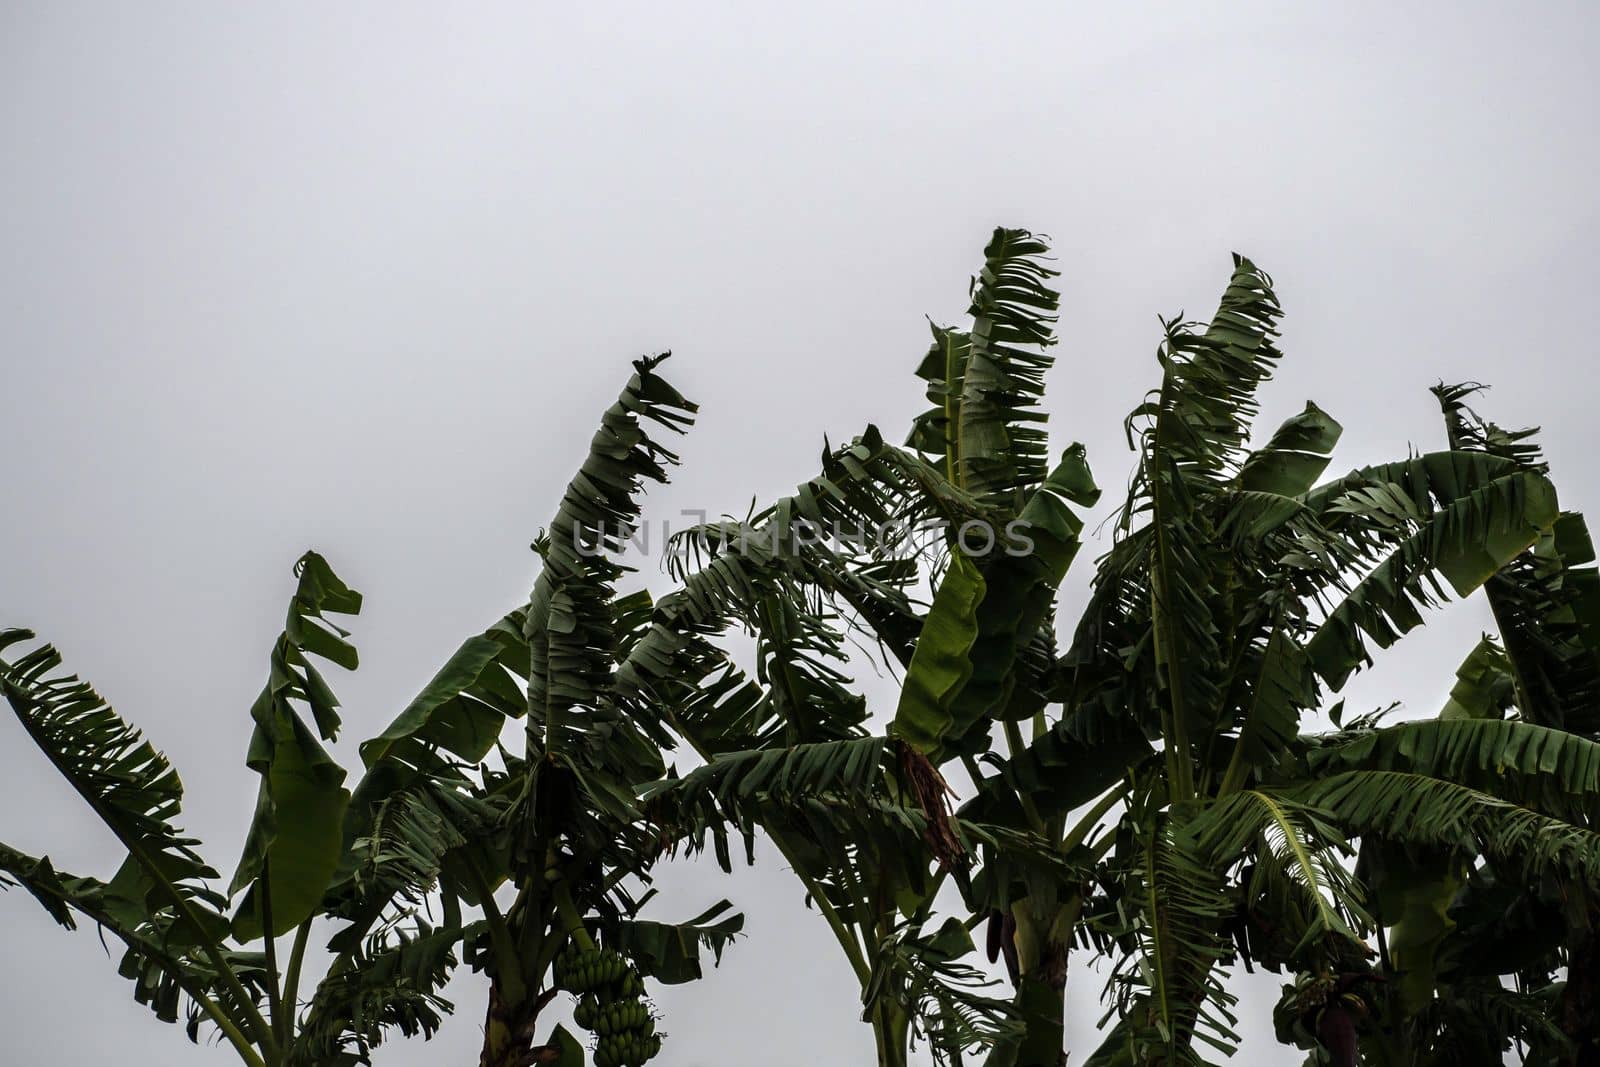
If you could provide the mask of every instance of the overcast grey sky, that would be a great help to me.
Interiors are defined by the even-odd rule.
[[[254,801],[255,779],[241,768],[249,715],[302,550],[315,546],[369,599],[356,627],[362,670],[333,680],[347,706],[343,758],[394,714],[455,646],[526,594],[534,569],[529,546],[637,354],[672,347],[669,377],[704,406],[674,485],[651,496],[651,515],[741,510],[812,475],[824,433],[837,443],[873,421],[898,438],[922,400],[911,372],[928,340],[923,316],[955,320],[989,229],[1003,223],[1053,234],[1063,275],[1063,339],[1048,398],[1056,446],[1082,439],[1111,500],[1130,466],[1119,422],[1155,379],[1156,314],[1210,313],[1237,249],[1274,274],[1286,310],[1283,372],[1264,394],[1267,429],[1314,397],[1348,428],[1336,465],[1350,467],[1440,442],[1429,385],[1441,378],[1493,382],[1482,409],[1506,425],[1540,421],[1567,507],[1600,506],[1590,323],[1597,251],[1597,7],[1581,4],[544,4],[84,4],[0,3],[0,438],[6,509],[0,532],[0,624],[33,626],[174,758],[188,786],[187,824],[230,871]],[[869,1061],[870,1034],[854,1020],[854,982],[792,880],[771,858],[731,879],[688,865],[663,871],[663,916],[686,916],[725,893],[747,911],[749,937],[707,982],[666,993],[667,1067]],[[60,933],[25,894],[0,895],[0,1029],[10,1064],[109,1059],[127,1067],[230,1062],[226,1048],[195,1049],[135,1005],[92,932]],[[105,877],[116,863],[110,841],[9,720],[0,722],[0,839]],[[1431,714],[1487,614],[1471,603],[1447,611],[1351,688],[1358,706],[1397,700]],[[461,1009],[436,1041],[384,1047],[380,1067],[475,1062],[483,990],[470,975],[453,986]],[[1075,1063],[1089,1052],[1102,976],[1077,971],[1070,996]],[[1257,1055],[1271,1035],[1259,994],[1246,1000]],[[1064,617],[1083,599],[1087,567],[1066,583]],[[867,681],[877,712],[893,706],[888,686]]]

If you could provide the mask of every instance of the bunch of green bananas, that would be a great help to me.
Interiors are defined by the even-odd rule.
[[[596,948],[581,948],[570,944],[554,960],[554,977],[556,986],[577,994],[602,991],[621,984],[631,975],[636,984],[637,976],[625,959],[614,951]]]
[[[570,944],[554,961],[554,975],[557,986],[580,996],[573,1017],[578,1026],[597,1034],[594,1067],[640,1067],[660,1051],[662,1037],[655,1032],[655,1021],[642,997],[644,987],[636,969],[617,953],[607,949],[581,948]]]
[[[644,1034],[629,1032],[600,1038],[594,1054],[594,1067],[640,1067],[657,1054],[661,1047],[661,1036],[656,1034]]]

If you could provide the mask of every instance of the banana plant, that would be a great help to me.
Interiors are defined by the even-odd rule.
[[[718,957],[743,924],[725,900],[684,924],[642,918],[650,867],[662,850],[636,811],[637,787],[662,773],[659,748],[676,743],[652,707],[691,709],[711,688],[682,684],[675,661],[651,667],[651,648],[692,656],[697,633],[657,622],[647,593],[615,595],[610,584],[622,571],[604,557],[625,539],[639,480],[661,479],[672,456],[648,437],[640,418],[679,428],[694,409],[653,372],[660,358],[637,361],[633,380],[610,411],[548,534],[535,543],[547,562],[529,601],[467,640],[389,726],[359,747],[365,770],[353,791],[325,747],[340,726],[336,699],[313,659],[354,669],[357,652],[328,616],[356,613],[362,600],[313,552],[296,564],[299,583],[284,632],[273,647],[268,683],[251,711],[256,725],[246,762],[261,778],[257,809],[236,875],[226,894],[208,886],[216,875],[174,823],[183,791],[171,764],[81,682],[55,673],[61,658],[47,645],[0,663],[0,685],[26,730],[129,850],[126,862],[109,882],[63,874],[49,862],[0,845],[0,885],[24,885],[64,925],[86,916],[125,942],[122,973],[135,980],[135,996],[170,1022],[186,1004],[191,1038],[208,1022],[252,1065],[363,1063],[389,1030],[431,1035],[450,1006],[438,993],[459,957],[490,976],[481,1063],[499,1065],[554,1061],[583,1067],[585,1048],[562,1026],[541,1043],[535,1036],[539,1013],[563,987],[581,993],[576,1021],[597,1033],[596,1064],[642,1062],[661,1047],[654,1016],[642,1000],[644,978],[674,984],[699,978],[705,955]],[[302,997],[303,967],[316,924],[333,926],[323,978]],[[524,720],[527,748],[515,755],[500,740],[514,720]],[[0,648],[26,646],[32,634],[6,630]],[[606,678],[617,665],[632,688],[612,687]],[[510,881],[517,892],[506,908],[495,896]]]
[[[1381,983],[1368,985],[1364,1002],[1372,1009],[1360,1043],[1369,1062],[1385,1064],[1498,1063],[1516,1042],[1530,1064],[1576,1064],[1595,1054],[1597,1031],[1591,980],[1595,921],[1593,886],[1556,865],[1528,877],[1475,846],[1422,851],[1399,847],[1379,830],[1364,843],[1359,871],[1371,890],[1381,934]],[[1563,511],[1540,539],[1483,585],[1499,634],[1485,636],[1466,656],[1439,720],[1481,722],[1485,730],[1501,729],[1500,720],[1564,730],[1592,741],[1597,738],[1596,695],[1600,693],[1600,657],[1595,638],[1600,606],[1593,546],[1581,514]],[[1479,385],[1436,386],[1451,448],[1490,455],[1543,475],[1549,471],[1528,430],[1509,431],[1480,419],[1465,403]],[[1511,799],[1521,810],[1560,815],[1569,805],[1551,806],[1535,791]],[[1592,825],[1589,812],[1578,805],[1567,817]]]
[[[975,774],[990,723],[1027,721],[1043,708],[1038,678],[1054,661],[1053,594],[1078,548],[1082,508],[1098,496],[1078,445],[1050,464],[1038,410],[1057,300],[1042,241],[1024,230],[996,230],[972,287],[968,329],[937,328],[921,369],[933,407],[916,422],[909,448],[889,446],[875,428],[825,458],[823,475],[753,517],[693,532],[685,583],[708,613],[733,619],[755,636],[771,727],[714,732],[700,748],[710,764],[658,789],[651,800],[666,817],[727,859],[726,827],[765,832],[797,875],[856,973],[881,1064],[900,1064],[923,1037],[938,1057],[951,1059],[1017,1039],[1025,1030],[1017,1007],[991,995],[977,971],[951,952],[971,953],[973,919],[939,921],[934,897],[952,882],[979,921],[987,912],[967,871],[979,849],[1001,866],[1049,885],[1081,882],[1085,868],[1031,829],[996,825],[952,813],[941,763],[958,758]],[[860,699],[847,686],[843,643],[817,639],[830,631],[863,634],[906,680],[888,734],[867,733]],[[832,537],[794,536],[796,519],[827,528]],[[909,979],[908,960],[924,959],[923,980]],[[966,655],[976,642],[982,670],[975,673]]]
[[[177,824],[184,790],[177,771],[139,730],[122,719],[87,683],[63,672],[61,654],[24,629],[0,632],[0,689],[27,735],[127,851],[109,881],[61,872],[49,861],[0,844],[0,886],[22,885],[68,930],[85,918],[124,944],[119,972],[134,983],[134,997],[167,1023],[185,1015],[190,1039],[211,1026],[252,1067],[363,1062],[388,1032],[432,1035],[449,1005],[438,992],[454,963],[459,927],[435,927],[394,892],[398,882],[352,888],[340,870],[360,865],[359,848],[347,847],[346,825],[368,807],[365,798],[353,806],[344,771],[322,746],[339,731],[338,701],[316,664],[321,661],[354,670],[357,652],[333,617],[358,613],[362,597],[343,583],[320,555],[308,551],[295,566],[298,582],[285,627],[271,649],[268,681],[250,711],[255,724],[246,764],[260,776],[258,804],[235,875],[225,892],[211,885],[217,874]],[[349,898],[361,897],[367,917],[352,923],[335,938],[341,945],[314,986],[303,972],[313,926],[328,917],[323,898],[343,885]],[[409,827],[404,847],[425,852],[441,845],[426,827]]]
[[[1129,421],[1141,458],[1113,548],[1101,562],[1090,603],[1058,668],[1063,713],[1055,729],[999,777],[1015,779],[1015,804],[1038,800],[1050,774],[1084,773],[1096,746],[1128,738],[1130,727],[1154,749],[1128,773],[1102,886],[1087,902],[1088,931],[1122,948],[1110,988],[1119,1024],[1090,1063],[1195,1062],[1232,1046],[1231,998],[1218,976],[1233,961],[1307,973],[1299,1004],[1324,1029],[1316,1043],[1338,1063],[1353,1062],[1356,1023],[1347,1009],[1371,991],[1368,898],[1341,863],[1355,839],[1377,835],[1414,850],[1458,850],[1471,835],[1495,832],[1489,850],[1508,871],[1567,869],[1577,884],[1592,884],[1589,830],[1575,805],[1521,816],[1515,789],[1480,774],[1485,765],[1513,768],[1548,791],[1585,788],[1558,760],[1588,758],[1585,739],[1517,724],[1487,737],[1458,721],[1379,729],[1364,719],[1330,737],[1299,736],[1300,720],[1382,648],[1422,622],[1422,608],[1482,586],[1552,531],[1558,520],[1553,489],[1542,472],[1463,448],[1370,468],[1318,485],[1340,427],[1312,405],[1258,449],[1247,447],[1254,389],[1274,369],[1277,304],[1268,280],[1246,260],[1240,260],[1217,315],[1205,327],[1168,323],[1161,351],[1162,385]]]
[[[603,420],[550,525],[533,544],[543,563],[526,604],[462,646],[421,697],[361,753],[392,808],[399,797],[451,831],[452,847],[422,859],[410,883],[432,886],[449,909],[477,908],[482,918],[463,934],[465,958],[489,977],[481,1067],[522,1067],[543,1061],[581,1067],[587,1057],[577,1037],[558,1024],[540,1041],[540,1015],[562,991],[575,995],[574,1022],[593,1033],[595,1067],[639,1067],[663,1046],[655,1014],[644,998],[646,979],[673,985],[701,977],[703,956],[719,958],[744,922],[725,900],[683,924],[640,917],[663,844],[641,816],[639,791],[664,773],[662,753],[681,743],[671,727],[673,713],[689,713],[712,687],[685,683],[673,655],[696,656],[699,625],[667,618],[646,592],[618,593],[615,583],[628,569],[614,559],[635,532],[643,485],[662,482],[676,457],[650,434],[687,427],[696,409],[655,371],[665,354],[635,361],[632,378]],[[522,752],[512,753],[499,743],[504,725],[522,719]],[[382,829],[358,825],[346,835],[373,841],[372,853],[387,856]],[[357,870],[350,881],[373,883]]]
[[[835,936],[861,987],[862,1017],[873,1028],[879,1064],[904,1064],[912,1046],[925,1039],[939,1056],[957,1058],[1016,1030],[1013,1008],[989,994],[981,973],[962,958],[974,951],[969,926],[934,914],[934,897],[950,877],[968,894],[965,868],[971,848],[1006,837],[1007,849],[1050,866],[1059,859],[1028,841],[950,814],[940,773],[921,749],[939,744],[938,725],[923,736],[870,734],[866,703],[850,686],[847,638],[860,634],[902,671],[934,644],[922,638],[929,608],[917,595],[931,565],[975,569],[984,552],[950,556],[946,547],[959,531],[1001,529],[1037,497],[1028,520],[1046,524],[1042,549],[1020,564],[1043,581],[1058,581],[1076,544],[1078,523],[1065,499],[1093,494],[1079,449],[1051,471],[1039,436],[1026,429],[1048,359],[1048,316],[1053,303],[1041,242],[1021,230],[996,230],[973,290],[971,331],[939,331],[926,364],[972,361],[964,415],[957,394],[938,416],[987,445],[988,463],[971,450],[971,486],[953,476],[948,462],[888,444],[873,426],[844,448],[823,451],[821,475],[747,519],[704,526],[677,539],[682,598],[663,608],[695,616],[710,639],[733,623],[755,636],[758,669],[737,695],[705,702],[676,724],[707,764],[650,792],[651,813],[667,832],[710,848],[728,865],[728,829],[752,840],[758,829],[774,844]],[[1015,620],[1024,646],[1048,606],[1048,595],[1020,605],[1027,617]]]
[[[1414,457],[1317,484],[1341,428],[1312,404],[1254,450],[1248,444],[1256,389],[1276,368],[1277,300],[1265,275],[1239,258],[1217,314],[1204,326],[1169,321],[1160,351],[1161,385],[1128,421],[1140,459],[1112,550],[1100,562],[1091,599],[1058,670],[1062,718],[1029,759],[1015,760],[1008,774],[1024,786],[1046,779],[1038,764],[1069,774],[1101,745],[1133,735],[1154,744],[1128,774],[1102,884],[1086,903],[1090,931],[1117,944],[1123,955],[1109,986],[1118,1023],[1091,1063],[1192,1063],[1233,1046],[1232,999],[1219,977],[1232,962],[1307,972],[1305,1007],[1318,1006],[1328,1054],[1352,1055],[1354,1032],[1340,1032],[1353,981],[1366,981],[1371,902],[1341,863],[1354,841],[1377,832],[1414,850],[1456,848],[1467,827],[1493,826],[1504,798],[1498,788],[1462,789],[1488,751],[1538,777],[1526,753],[1582,752],[1581,738],[1512,731],[1489,742],[1451,721],[1377,729],[1365,719],[1330,737],[1300,736],[1300,719],[1423,618],[1423,608],[1476,590],[1549,532],[1558,517],[1553,490],[1543,473],[1464,450]],[[1545,849],[1539,836],[1507,830],[1494,844],[1504,865],[1570,864],[1586,880],[1585,828],[1570,810],[1551,813],[1540,830],[1576,836],[1571,854]]]

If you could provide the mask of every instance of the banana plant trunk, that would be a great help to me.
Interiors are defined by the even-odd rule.
[[[532,1033],[533,1018],[529,1018],[524,1004],[509,1001],[497,980],[491,984],[484,1028],[484,1039],[480,1055],[480,1067],[526,1067],[533,1046]]]
[[[1051,944],[1036,965],[1019,976],[1015,1000],[1025,1029],[1017,1052],[1016,1067],[1062,1067],[1066,1062],[1064,1022],[1065,991],[1067,974],[1067,957],[1064,948]]]
[[[905,1013],[888,1003],[882,1003],[874,1012],[871,1020],[877,1045],[878,1067],[907,1067],[909,1020]]]
[[[1600,987],[1600,942],[1592,932],[1582,935],[1569,953],[1568,976],[1560,1005],[1562,1028],[1573,1045],[1562,1059],[1562,1067],[1600,1067]]]
[[[1082,909],[1082,896],[1075,896],[1063,902],[1052,897],[1034,898],[1017,902],[1008,912],[992,914],[988,934],[988,950],[991,961],[1003,957],[1014,991],[1011,1004],[1022,1027],[1021,1034],[996,1045],[987,1061],[989,1067],[1063,1067],[1067,1060],[1065,1049],[1065,994],[1071,931]]]

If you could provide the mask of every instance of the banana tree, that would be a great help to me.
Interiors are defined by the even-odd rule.
[[[395,878],[356,885],[352,872],[388,870],[363,852],[362,838],[346,836],[347,821],[373,815],[366,797],[353,805],[344,772],[323,747],[340,729],[337,700],[316,664],[320,660],[353,670],[357,652],[330,616],[356,614],[362,601],[315,552],[297,563],[298,584],[284,630],[272,647],[268,681],[251,710],[254,728],[246,763],[260,776],[258,804],[234,878],[224,893],[209,883],[218,876],[178,825],[183,790],[176,768],[85,682],[62,672],[60,653],[24,629],[0,632],[0,688],[25,732],[127,851],[109,881],[60,872],[49,860],[0,845],[0,885],[22,885],[66,928],[85,918],[124,944],[119,972],[134,982],[134,997],[167,1023],[185,1015],[191,1041],[205,1025],[214,1029],[252,1067],[362,1062],[388,1032],[432,1035],[449,1005],[438,992],[453,965],[461,931],[458,918],[437,927],[408,905]],[[330,892],[346,898],[352,920],[334,940],[339,947],[314,986],[303,975],[310,937]],[[408,850],[427,852],[441,845],[426,827],[411,826],[396,836]]]
[[[1478,588],[1549,532],[1557,518],[1553,489],[1541,472],[1465,450],[1420,456],[1317,484],[1340,430],[1337,423],[1310,404],[1258,449],[1248,447],[1255,388],[1275,370],[1277,302],[1266,276],[1238,258],[1217,316],[1201,327],[1169,322],[1160,352],[1162,385],[1129,419],[1140,460],[1114,545],[1100,564],[1091,600],[1057,669],[1063,712],[1055,730],[1006,771],[1019,805],[1034,785],[1092,762],[1095,747],[1133,735],[1154,745],[1119,785],[1125,810],[1112,836],[1103,884],[1087,904],[1090,931],[1115,940],[1125,955],[1110,984],[1119,1025],[1091,1063],[1200,1062],[1206,1046],[1224,1052],[1232,1046],[1231,997],[1217,975],[1232,961],[1308,973],[1307,1001],[1323,1005],[1324,1047],[1337,1058],[1352,1047],[1342,1007],[1367,969],[1368,901],[1340,862],[1352,839],[1377,832],[1413,849],[1456,848],[1468,825],[1481,832],[1506,811],[1505,833],[1494,846],[1509,869],[1570,862],[1588,880],[1583,847],[1558,855],[1516,827],[1499,789],[1462,790],[1484,758],[1454,722],[1376,729],[1364,721],[1331,738],[1299,737],[1300,720],[1360,666],[1422,621],[1422,608]],[[1497,758],[1515,767],[1529,753],[1582,752],[1579,738],[1513,731],[1495,739]],[[1538,825],[1553,835],[1587,833],[1567,810]],[[1370,756],[1390,751],[1403,754],[1390,764]]]
[[[680,629],[643,591],[619,595],[614,584],[628,570],[614,559],[632,535],[640,512],[636,497],[647,483],[662,482],[676,457],[651,436],[651,430],[681,431],[696,409],[655,372],[664,355],[635,361],[633,376],[602,422],[548,529],[533,544],[543,563],[527,603],[463,645],[420,697],[362,752],[378,792],[448,831],[449,847],[423,858],[408,880],[433,887],[448,909],[477,908],[482,918],[463,934],[465,958],[490,979],[480,1063],[485,1067],[523,1067],[539,1061],[581,1067],[586,1057],[577,1037],[558,1024],[540,1041],[540,1015],[563,990],[575,995],[574,1022],[595,1034],[596,1067],[638,1067],[662,1048],[655,1015],[644,999],[646,979],[671,984],[700,978],[703,955],[719,956],[743,925],[726,900],[687,922],[672,924],[639,916],[663,844],[640,816],[639,789],[664,773],[662,753],[679,743],[670,718],[706,695],[683,679],[670,655],[701,641],[695,623]],[[347,835],[374,841],[373,853],[391,855],[381,825],[349,827]],[[514,755],[499,744],[510,719],[523,719],[523,749]]]
[[[61,658],[47,645],[0,664],[0,686],[28,733],[127,847],[128,859],[109,882],[63,874],[49,862],[0,845],[0,884],[21,883],[67,926],[85,915],[126,943],[121,971],[136,982],[135,995],[169,1022],[186,1002],[191,1038],[209,1022],[250,1065],[362,1063],[388,1030],[431,1035],[450,1006],[438,993],[460,955],[491,978],[482,1063],[501,1065],[555,1060],[581,1067],[585,1050],[563,1027],[536,1041],[537,1016],[563,986],[581,992],[577,1021],[600,1034],[596,1063],[641,1061],[660,1047],[654,1017],[641,1000],[644,977],[673,984],[699,978],[703,954],[719,955],[743,924],[725,900],[685,924],[641,919],[651,865],[662,849],[636,815],[636,787],[662,773],[658,746],[674,743],[650,708],[658,695],[691,707],[700,690],[680,685],[669,663],[655,695],[644,697],[649,666],[628,668],[636,699],[625,711],[603,681],[612,658],[676,643],[672,628],[655,623],[647,594],[613,595],[610,583],[621,571],[604,556],[628,535],[609,524],[626,521],[638,480],[663,477],[671,455],[648,438],[639,417],[678,428],[694,409],[652,371],[660,359],[646,359],[606,419],[541,548],[547,562],[530,602],[467,640],[387,729],[359,746],[365,772],[352,792],[324,746],[340,728],[336,699],[312,658],[354,669],[357,652],[328,616],[358,612],[361,601],[314,552],[303,557],[285,631],[273,647],[269,682],[251,712],[256,724],[246,762],[261,776],[260,796],[241,862],[227,894],[209,888],[212,871],[174,824],[183,790],[171,765],[82,682],[55,673]],[[333,925],[326,973],[304,998],[302,972],[315,925]],[[508,722],[525,718],[528,749],[516,756],[500,744]],[[6,630],[0,648],[26,646],[32,634]],[[495,897],[509,879],[518,891],[507,909]]]
[[[1014,881],[1035,885],[1039,910],[1058,887],[1083,884],[1090,868],[1078,850],[1095,819],[1001,825],[951,814],[941,764],[958,759],[973,780],[982,780],[977,757],[990,747],[989,726],[1001,722],[1011,744],[1023,746],[1019,727],[1043,715],[1045,678],[1054,669],[1053,595],[1079,547],[1080,509],[1099,495],[1078,445],[1050,464],[1039,409],[1057,299],[1043,241],[1022,230],[995,231],[973,286],[968,329],[938,328],[920,369],[933,407],[917,420],[908,449],[888,447],[874,428],[826,462],[823,476],[752,519],[695,532],[693,543],[706,547],[704,570],[686,577],[686,585],[743,591],[774,572],[782,577],[765,595],[710,598],[757,637],[759,655],[783,668],[764,671],[785,727],[747,734],[745,751],[712,750],[713,763],[660,790],[655,800],[727,851],[717,832],[724,821],[746,832],[764,829],[802,880],[857,974],[881,1063],[900,1063],[919,1032],[929,1037],[936,1055],[951,1058],[999,1043],[1014,1050],[1024,1033],[1040,1045],[1060,1042],[1064,950],[1026,940],[1017,1002],[1007,1005],[983,992],[966,965],[928,1001],[883,992],[918,984],[893,980],[936,926],[941,947],[929,957],[950,964],[949,949],[996,908],[1008,907]],[[796,631],[818,632],[833,628],[866,633],[906,678],[889,734],[828,740],[806,726],[860,717],[818,714],[820,707],[855,708],[861,701],[840,685],[845,667],[837,645],[796,657],[785,650]],[[795,515],[873,537],[785,538]],[[967,919],[937,924],[934,898],[947,882],[964,896]],[[973,855],[987,856],[979,879],[967,877]],[[807,626],[779,625],[772,606],[782,606],[784,620],[807,619]],[[931,603],[917,599],[918,588],[934,589]],[[802,722],[793,709],[813,709]]]
[[[972,291],[970,330],[937,329],[925,366],[939,408],[921,421],[923,435],[964,433],[973,443],[959,472],[956,459],[890,446],[873,427],[847,447],[824,453],[822,474],[745,521],[714,524],[680,538],[683,599],[667,607],[702,619],[711,637],[731,621],[755,636],[758,670],[740,699],[722,700],[677,724],[709,764],[652,792],[653,813],[664,825],[728,856],[727,827],[751,836],[759,827],[779,850],[832,931],[860,984],[864,1019],[873,1027],[879,1063],[900,1064],[921,1037],[943,1058],[990,1045],[1018,1029],[1014,1009],[987,994],[980,973],[961,958],[972,951],[969,923],[938,919],[934,898],[948,881],[970,895],[966,869],[974,847],[1002,845],[1019,863],[1061,867],[1061,857],[1017,833],[951,815],[942,776],[923,751],[949,730],[934,723],[880,737],[867,732],[865,701],[849,687],[846,637],[857,631],[876,644],[886,660],[919,681],[933,668],[914,662],[937,655],[929,605],[918,599],[918,585],[946,567],[978,583],[991,567],[1022,592],[1014,602],[992,608],[1018,612],[1008,623],[1012,658],[1029,647],[1048,613],[1050,593],[1077,548],[1078,521],[1069,504],[1092,502],[1095,491],[1078,448],[1051,469],[1035,421],[1056,298],[1040,241],[1024,231],[997,230]],[[945,391],[944,367],[971,365],[959,383]],[[970,552],[949,551],[964,534],[989,543]],[[1013,556],[1002,553],[996,537],[1002,529]],[[917,697],[937,705],[940,696],[923,689]]]
[[[1594,1055],[1597,1026],[1590,977],[1595,915],[1593,886],[1557,865],[1529,875],[1472,845],[1424,851],[1400,848],[1379,829],[1364,842],[1360,872],[1370,887],[1380,934],[1382,982],[1368,985],[1364,1002],[1373,1009],[1363,1028],[1362,1051],[1370,1062],[1387,1064],[1498,1063],[1516,1041],[1530,1064],[1585,1063]],[[1548,532],[1483,585],[1499,635],[1485,635],[1464,660],[1440,720],[1482,722],[1481,730],[1501,729],[1500,720],[1565,730],[1593,742],[1600,727],[1594,700],[1600,688],[1595,622],[1600,619],[1593,546],[1581,515],[1562,511]],[[1543,475],[1548,469],[1527,431],[1509,431],[1483,421],[1465,405],[1477,385],[1436,387],[1451,448],[1489,455]],[[1592,827],[1592,809],[1566,799],[1553,807],[1535,790],[1508,798],[1520,811],[1556,815]],[[1295,994],[1284,1005],[1293,1019]]]
[[[1161,354],[1163,387],[1133,415],[1141,457],[1116,544],[1101,564],[1093,597],[1059,671],[1064,712],[1055,735],[1010,769],[1019,802],[1050,777],[1082,766],[1083,748],[1120,736],[1130,723],[1159,749],[1133,770],[1102,892],[1100,934],[1115,937],[1127,954],[1111,985],[1120,1024],[1092,1062],[1175,1062],[1200,1060],[1202,1043],[1225,1051],[1231,1044],[1230,996],[1215,974],[1231,960],[1309,972],[1299,1000],[1325,1031],[1314,1036],[1335,1062],[1354,1062],[1354,1006],[1369,992],[1366,899],[1338,861],[1352,838],[1377,836],[1415,850],[1459,850],[1473,834],[1494,836],[1478,846],[1508,871],[1566,869],[1576,885],[1592,885],[1589,832],[1579,804],[1527,814],[1513,782],[1481,780],[1485,764],[1545,790],[1584,788],[1559,762],[1588,758],[1584,739],[1518,724],[1488,736],[1459,721],[1377,729],[1366,720],[1331,738],[1297,737],[1300,719],[1369,659],[1369,646],[1386,647],[1422,621],[1421,609],[1443,598],[1444,586],[1463,596],[1494,577],[1558,524],[1554,494],[1543,472],[1467,449],[1412,458],[1315,485],[1338,433],[1337,424],[1310,406],[1256,451],[1245,448],[1254,387],[1278,359],[1271,340],[1276,304],[1264,276],[1240,260],[1221,309],[1205,330],[1169,324]]]

